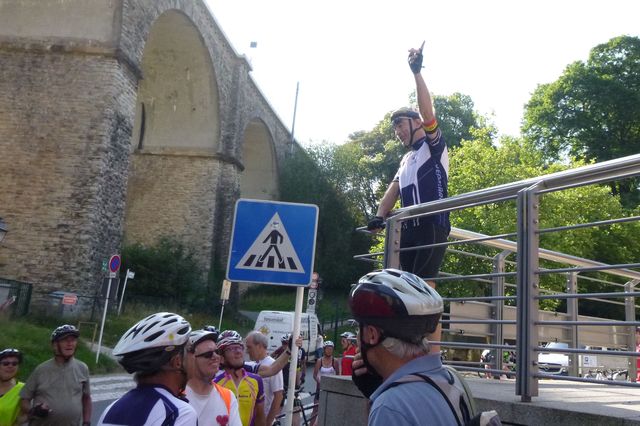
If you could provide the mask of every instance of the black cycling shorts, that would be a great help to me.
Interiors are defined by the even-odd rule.
[[[440,246],[438,247],[400,252],[400,259],[401,269],[405,271],[411,272],[422,278],[434,278],[438,276],[439,270],[446,251],[446,246]],[[410,222],[405,224],[402,229],[400,246],[403,248],[419,246],[446,242],[449,234],[448,230],[434,223],[422,223],[415,225]]]

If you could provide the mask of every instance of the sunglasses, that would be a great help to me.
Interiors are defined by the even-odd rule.
[[[19,364],[19,362],[15,361],[2,361],[4,362],[0,362],[1,365],[4,366],[18,366]]]
[[[197,358],[202,358],[211,359],[215,358],[219,356],[216,351],[208,351],[194,356]]]

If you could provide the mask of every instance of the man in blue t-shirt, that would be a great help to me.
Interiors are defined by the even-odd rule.
[[[400,196],[402,208],[445,198],[448,196],[448,177],[449,161],[446,143],[438,125],[429,91],[421,74],[422,62],[422,49],[410,49],[409,64],[415,79],[419,112],[409,108],[402,108],[394,112],[391,117],[392,126],[397,137],[408,151],[402,159],[398,171],[380,201],[376,215],[368,224],[367,229],[377,231],[383,228],[385,220]],[[402,222],[401,248],[412,247],[446,242],[450,230],[449,213],[440,213]],[[401,269],[415,274],[423,278],[432,278],[437,276],[447,247],[442,246],[416,250],[400,252]]]
[[[434,330],[439,321],[443,308],[443,301],[436,291],[414,274],[394,269],[387,269],[372,272],[364,276],[352,288],[348,301],[353,316],[359,323],[359,342],[361,358],[358,363],[363,362],[367,372],[352,376],[355,384],[371,402],[368,426],[405,425],[420,425],[445,426],[459,424],[459,415],[449,406],[448,397],[421,377],[448,382],[450,376],[442,364],[439,354],[430,353],[429,342],[426,336]],[[354,363],[354,369],[358,370],[362,367]],[[459,401],[449,401],[455,405]]]

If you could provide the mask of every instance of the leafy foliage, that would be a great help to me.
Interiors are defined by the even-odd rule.
[[[123,264],[123,272],[128,268],[136,272],[135,283],[127,287],[127,294],[151,297],[160,297],[166,300],[171,300],[179,304],[195,307],[210,300],[205,283],[204,273],[194,256],[193,252],[181,243],[166,237],[159,240],[155,246],[145,246],[141,244],[135,244],[125,247],[122,252]]]
[[[526,106],[523,129],[524,135],[542,150],[549,160],[558,159],[566,155],[589,161],[604,161],[634,154],[640,151],[640,38],[621,36],[593,48],[587,62],[578,61],[569,65],[557,81],[539,86]],[[612,186],[613,193],[622,195],[627,206],[636,206],[640,199],[637,180],[626,180]]]
[[[463,193],[560,171],[569,167],[561,164],[547,164],[542,152],[523,139],[503,138],[499,146],[492,146],[487,139],[481,139],[465,142],[451,155],[450,188],[452,195]],[[639,225],[635,222],[601,227],[592,227],[542,234],[539,247],[607,263],[634,262],[640,253],[634,241],[638,234]],[[605,187],[587,186],[542,195],[540,200],[540,229],[559,227],[623,217],[630,215],[621,205],[619,197],[612,196]],[[452,226],[489,235],[512,233],[516,230],[515,202],[509,201],[496,204],[489,204],[459,211],[451,214]],[[446,256],[443,271],[468,274],[490,272],[490,263],[467,259],[458,254]],[[447,284],[444,294],[483,294],[488,292],[488,285],[466,284]],[[564,291],[565,277],[557,274],[541,276],[541,287],[552,291]],[[498,250],[476,247],[464,247],[465,250],[490,256],[497,254]],[[602,315],[603,311],[613,310],[610,306],[594,308],[581,308],[581,312]],[[581,283],[583,292],[604,290],[604,286],[591,283]],[[555,308],[563,304],[556,301],[545,301],[540,304],[546,308]],[[567,266],[541,261],[541,266],[557,268]],[[576,161],[571,167],[577,167],[584,164]],[[589,309],[601,309],[597,312],[589,312]],[[605,291],[613,291],[609,285]]]
[[[333,147],[325,145],[305,151],[297,151],[285,161],[281,168],[280,181],[281,199],[285,201],[316,204],[319,208],[319,218],[316,249],[315,269],[324,280],[324,286],[328,288],[346,288],[368,270],[363,264],[353,261],[353,256],[366,252],[368,245],[367,238],[355,230],[362,225],[362,218],[352,209],[345,194],[331,183],[342,180],[336,173],[337,168],[333,160]]]

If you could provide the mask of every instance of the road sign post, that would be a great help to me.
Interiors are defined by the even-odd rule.
[[[230,250],[226,277],[229,281],[292,286],[297,286],[293,332],[294,340],[300,335],[300,322],[304,297],[304,288],[312,282],[312,276],[318,216],[318,207],[314,205],[255,200],[239,199],[236,204]],[[296,368],[291,368],[285,413],[285,425],[291,426],[295,385]],[[298,347],[293,344],[291,358],[297,362],[298,356]]]
[[[97,350],[96,355],[96,364],[98,363],[101,349],[101,345],[108,306],[108,302],[111,289],[112,279],[116,277],[121,265],[121,260],[120,255],[116,254],[111,256],[108,266],[110,274],[108,283],[107,290],[105,297],[104,309],[102,319]]]
[[[224,307],[229,298],[231,283],[229,280],[223,280],[223,282],[221,294],[221,312],[220,314],[218,330],[221,330],[222,319],[223,317]]]
[[[131,271],[128,268],[127,270],[124,283],[122,292],[118,308],[118,316],[120,316],[124,297],[126,289],[128,279],[131,278],[132,280],[135,276],[135,272]]]
[[[318,297],[317,299],[318,287],[320,279],[318,272],[314,272],[312,275],[312,281],[309,287],[307,299],[307,307],[306,312],[310,314],[315,314],[316,310],[317,303]]]

